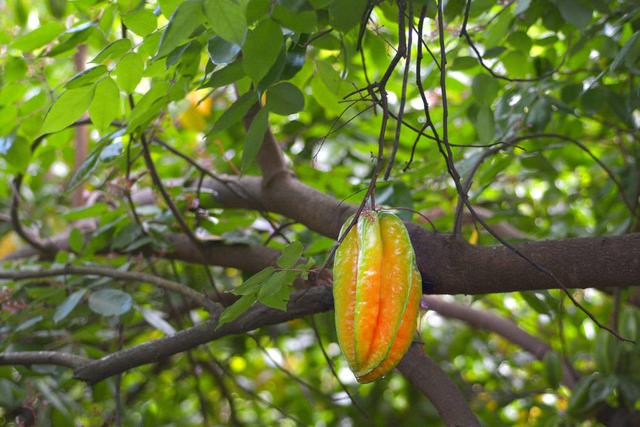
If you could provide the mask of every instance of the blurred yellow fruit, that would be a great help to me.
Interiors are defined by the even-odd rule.
[[[0,240],[0,259],[1,259],[10,254],[14,252],[17,248],[17,241],[15,236],[13,232],[10,232],[2,237]]]
[[[207,116],[211,115],[212,105],[212,98],[207,96],[208,92],[207,90],[199,90],[188,93],[186,98],[189,102],[189,107],[178,115],[178,122],[183,128],[190,131],[201,132],[204,130],[207,124]]]

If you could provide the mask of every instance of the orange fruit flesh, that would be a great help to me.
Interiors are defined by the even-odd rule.
[[[368,212],[362,214],[358,222],[357,229],[359,241],[358,266],[356,285],[356,299],[354,327],[356,366],[361,367],[365,365],[370,351],[376,328],[380,303],[381,270],[382,258],[382,247],[378,217],[375,213]]]
[[[421,275],[414,269],[411,286],[410,297],[397,334],[389,352],[387,356],[379,366],[367,374],[356,378],[361,383],[366,383],[374,381],[385,375],[393,369],[401,359],[407,351],[412,342],[416,330],[421,294]]]
[[[373,337],[365,363],[360,365],[360,371],[356,372],[357,376],[365,375],[380,365],[390,351],[399,328],[407,305],[411,283],[413,264],[413,257],[408,236],[400,219],[393,215],[384,215],[380,215],[380,229],[382,245],[382,262],[380,268],[381,276],[378,315],[373,326]]]

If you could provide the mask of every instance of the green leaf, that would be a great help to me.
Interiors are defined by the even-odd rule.
[[[100,141],[96,147],[87,156],[83,163],[76,170],[66,186],[66,191],[69,192],[73,190],[76,186],[86,179],[95,168],[103,150],[110,144],[111,140],[123,134],[125,130],[119,130]]]
[[[622,312],[619,323],[620,325],[620,332],[621,336],[632,340],[637,341],[640,330],[640,325],[639,318],[636,314],[635,309],[630,307],[625,307]]]
[[[218,328],[227,323],[231,322],[235,320],[249,309],[256,301],[256,295],[252,293],[253,294],[244,295],[233,304],[225,309],[221,314],[218,321],[216,328]]]
[[[488,105],[483,105],[479,110],[477,114],[476,119],[475,127],[478,135],[479,141],[483,143],[487,143],[492,141],[495,135],[495,124],[494,117],[493,113],[491,109]]]
[[[286,311],[292,290],[292,286],[283,286],[280,290],[272,295],[264,296],[260,298],[259,302],[266,306],[277,309],[282,311]]]
[[[258,295],[258,300],[262,303],[262,298],[274,295],[281,291],[282,287],[289,286],[292,284],[297,274],[293,271],[278,271],[268,278],[263,284],[260,288]]]
[[[83,233],[77,228],[73,228],[69,235],[69,246],[72,251],[76,253],[81,253],[85,243],[85,237]]]
[[[247,30],[247,24],[242,7],[238,4],[231,0],[205,0],[204,5],[204,9],[209,23],[214,32],[226,41],[240,45],[244,43]]]
[[[349,89],[349,85],[328,61],[316,62],[317,74],[327,88],[335,95],[340,98],[346,94]]]
[[[53,40],[59,34],[64,30],[64,25],[58,22],[49,22],[39,27],[32,31],[17,38],[11,43],[11,47],[14,49],[20,50],[24,52],[31,52],[45,45]]]
[[[551,309],[547,303],[544,294],[540,292],[532,291],[522,292],[520,294],[522,297],[532,309],[541,314],[551,315]]]
[[[80,87],[89,85],[95,82],[107,73],[107,67],[103,65],[99,65],[94,67],[89,68],[77,74],[68,81],[64,86],[64,88],[69,89],[79,88]]]
[[[105,316],[118,316],[126,313],[132,308],[132,297],[127,293],[117,289],[105,288],[92,293],[89,298],[89,306],[91,310],[98,314]]]
[[[109,205],[101,202],[97,203],[76,209],[71,210],[63,214],[62,217],[65,221],[76,221],[82,219],[98,216],[99,215],[110,210]]]
[[[620,50],[616,55],[611,65],[611,71],[615,71],[623,62],[630,67],[635,63],[637,59],[640,54],[640,32],[636,32],[623,46]]]
[[[288,115],[296,113],[303,110],[305,101],[304,96],[300,90],[293,84],[286,82],[282,82],[274,86],[267,91],[267,100],[266,105],[269,111],[281,115]]]
[[[128,93],[133,93],[141,79],[144,71],[144,61],[141,55],[137,53],[131,52],[124,56],[117,65],[115,69],[116,79],[121,89]]]
[[[26,61],[22,58],[13,56],[9,56],[4,66],[3,73],[3,79],[5,84],[20,80],[24,78],[27,72],[28,68]]]
[[[272,267],[268,267],[255,274],[248,279],[241,285],[231,291],[236,295],[248,295],[253,293],[257,293],[262,285],[276,270]]]
[[[621,353],[621,347],[620,342],[617,338],[607,331],[603,330],[599,330],[595,340],[594,359],[595,360],[597,369],[601,372],[611,374],[615,372],[617,368]]]
[[[311,33],[315,32],[317,25],[316,11],[305,10],[298,12],[293,11],[292,8],[279,4],[275,6],[272,14],[273,18],[285,27],[290,29],[298,33]]]
[[[525,31],[515,31],[510,34],[507,40],[507,42],[517,50],[523,53],[528,54],[531,48],[532,44],[531,40]]]
[[[498,82],[493,78],[485,74],[477,74],[472,81],[472,95],[480,105],[490,105],[497,95],[499,88]]]
[[[62,54],[74,48],[88,39],[92,34],[97,25],[95,22],[85,22],[68,29],[65,33],[65,35],[69,35],[66,39],[55,46],[46,53],[47,56],[52,57]]]
[[[132,42],[128,39],[118,39],[108,45],[104,48],[89,62],[94,63],[102,63],[111,60],[115,60],[121,57],[132,48]]]
[[[166,82],[161,80],[154,83],[152,87],[136,104],[129,117],[128,131],[133,131],[151,121],[166,105],[168,101],[166,96],[171,86]]]
[[[295,241],[284,248],[284,249],[277,261],[277,265],[281,268],[285,269],[289,269],[294,267],[302,255],[304,248],[301,242]]]
[[[243,66],[246,74],[257,84],[275,63],[281,51],[283,42],[282,32],[280,26],[270,19],[265,19],[257,25],[254,29],[250,31],[243,47]]]
[[[150,309],[150,308],[143,307],[139,310],[145,320],[149,324],[163,333],[168,336],[174,335],[176,332],[175,328],[163,318],[164,314],[162,311]]]
[[[329,12],[330,22],[334,28],[342,32],[346,32],[360,23],[363,14],[368,3],[367,0],[335,0],[329,7]]]
[[[552,108],[550,102],[544,97],[539,98],[530,106],[528,115],[527,116],[526,123],[535,130],[540,131],[544,130],[551,118]]]
[[[467,69],[472,68],[478,64],[478,60],[474,57],[468,56],[459,56],[454,59],[452,65],[448,68],[451,70],[463,70]]]
[[[97,83],[94,94],[93,100],[89,108],[89,114],[93,123],[100,132],[102,132],[109,128],[112,122],[121,115],[121,103],[120,92],[117,85],[109,76]]]
[[[258,152],[263,142],[268,125],[268,110],[264,108],[258,111],[253,120],[248,130],[243,149],[241,165],[241,169],[244,173],[254,162]]]
[[[110,162],[121,155],[123,149],[123,145],[121,140],[116,140],[105,147],[99,154],[98,158],[101,162],[106,163]]]
[[[30,328],[44,319],[43,315],[38,315],[27,320],[18,325],[15,329],[16,332],[22,331]]]
[[[158,3],[160,7],[162,13],[165,17],[169,18],[175,11],[182,1],[183,0],[159,0]]]
[[[298,273],[291,271],[280,271],[271,276],[263,285],[260,289],[258,296],[258,301],[267,306],[284,311],[287,309],[287,305],[292,289],[292,285]]]
[[[241,60],[239,60],[211,74],[210,78],[200,87],[203,88],[216,88],[228,85],[237,81],[246,75],[245,74]]]
[[[142,37],[146,36],[156,30],[157,26],[157,18],[151,10],[142,8],[142,9],[132,12],[122,16],[125,25],[135,33]]]
[[[589,401],[589,389],[593,383],[600,375],[596,373],[589,376],[583,377],[581,378],[573,389],[571,395],[567,409],[567,413],[577,415],[589,409],[588,405]]]
[[[16,137],[14,133],[6,137],[0,138],[0,154],[4,156],[9,170],[18,173],[23,173],[27,170],[31,157],[31,151],[30,146],[27,140],[21,137]]]
[[[94,92],[94,85],[67,90],[59,97],[58,97],[47,113],[40,131],[40,135],[54,133],[62,130],[76,121],[86,112],[92,100]]]
[[[556,353],[552,351],[548,351],[544,357],[545,373],[545,377],[548,384],[551,388],[557,388],[560,384],[562,377],[562,363],[560,359]]]
[[[502,13],[488,28],[484,33],[486,46],[498,46],[502,44],[501,42],[504,37],[507,33],[511,24],[513,17],[510,13]]]
[[[232,126],[240,121],[254,104],[257,101],[255,92],[248,92],[236,100],[220,117],[216,122],[209,134],[210,135],[220,132]]]
[[[166,55],[185,42],[196,29],[203,23],[204,19],[201,0],[187,0],[179,5],[171,17],[169,22],[163,34],[158,51],[157,56],[161,57]]]
[[[69,295],[69,296],[62,304],[58,306],[53,316],[54,323],[58,323],[69,315],[81,300],[87,290],[85,289],[81,289]]]
[[[283,47],[280,52],[276,61],[268,71],[265,76],[261,79],[256,88],[258,93],[263,93],[271,86],[277,82],[281,80],[281,76],[286,64],[286,55],[284,47]]]
[[[394,208],[397,207],[403,207],[413,209],[412,190],[403,181],[397,181],[395,182],[389,181],[378,186],[378,190],[379,194],[376,197],[376,202],[382,205],[386,205]],[[396,215],[404,220],[411,221],[413,213],[401,209]]]
[[[496,46],[486,50],[482,56],[483,58],[487,59],[496,58],[500,56],[503,52],[507,50],[507,48],[503,46]]]
[[[522,166],[530,170],[542,173],[549,176],[554,176],[558,174],[552,163],[542,154],[538,152],[539,153],[529,153],[519,156],[519,159]]]
[[[613,393],[616,387],[617,382],[616,377],[612,376],[598,376],[593,382],[590,387],[589,392],[589,398],[587,404],[587,408],[592,408],[601,403],[606,401],[609,396]]]
[[[208,49],[209,56],[213,64],[219,65],[220,64],[227,64],[233,61],[241,50],[240,45],[226,41],[220,37],[215,36],[209,40],[207,47]]]
[[[591,21],[593,10],[589,5],[583,3],[579,0],[556,0],[555,3],[564,19],[579,29],[584,29],[589,23]]]

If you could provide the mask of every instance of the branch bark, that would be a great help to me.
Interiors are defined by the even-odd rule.
[[[212,315],[211,319],[198,325],[179,332],[172,336],[149,342],[122,350],[90,362],[73,371],[76,378],[90,383],[95,383],[104,379],[142,365],[150,363],[162,358],[191,349],[197,346],[229,335],[245,333],[261,327],[280,323],[312,314],[332,309],[333,300],[330,288],[324,287],[316,287],[295,293],[291,298],[287,312],[256,305],[235,321],[216,328],[218,318],[220,311]]]
[[[547,289],[557,289],[558,285],[551,277],[535,269],[532,265],[504,246],[473,246],[453,236],[433,233],[414,223],[406,223],[416,253],[417,263],[425,284],[424,293],[447,294],[476,294]],[[569,288],[596,288],[636,286],[640,284],[640,257],[635,255],[640,251],[640,233],[620,236],[593,237],[534,242],[514,245],[524,255],[551,271]],[[268,188],[260,188],[256,181],[245,179],[256,201],[268,210],[288,217],[327,237],[336,238],[343,223],[356,209],[353,205],[340,203],[335,199],[293,178],[284,178]],[[235,204],[241,203],[234,197],[227,198],[219,183],[209,181],[204,184],[219,192],[219,201],[224,205],[227,200]],[[253,208],[244,202],[244,208]]]
[[[24,352],[10,352],[0,353],[0,365],[32,365],[43,364],[61,366],[73,369],[79,368],[89,363],[89,359],[71,354],[51,351],[26,351]]]

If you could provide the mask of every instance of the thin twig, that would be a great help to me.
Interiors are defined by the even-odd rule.
[[[160,192],[164,200],[183,231],[194,245],[199,248],[202,248],[202,243],[194,234],[191,230],[177,207],[171,198],[171,197],[165,188],[152,160],[147,139],[145,135],[141,134],[140,139],[142,144],[143,154],[147,168],[149,171],[153,182]]]
[[[346,386],[340,379],[330,358],[325,349],[320,335],[316,325],[314,316],[309,316],[310,322],[320,349],[334,377],[340,386],[358,411],[362,414],[365,419],[369,420],[370,418],[365,409],[364,409],[350,392]]]
[[[401,95],[400,98],[400,104],[397,121],[396,129],[393,146],[383,180],[388,180],[391,173],[397,152],[398,151],[404,113],[406,101],[406,97],[408,78],[411,62],[412,37],[413,33],[410,28],[409,28],[407,41],[405,43],[404,38],[405,29],[403,25],[400,29],[402,36],[400,43],[405,53],[405,66],[403,75]],[[409,2],[409,25],[413,24],[413,8],[411,0]]]
[[[213,310],[218,310],[219,306],[210,300],[205,295],[186,286],[180,283],[171,281],[151,274],[140,272],[123,271],[107,267],[91,266],[79,266],[67,265],[61,268],[56,268],[44,270],[8,271],[0,271],[0,280],[24,280],[28,279],[72,275],[80,275],[110,277],[114,279],[137,282],[150,283],[164,289],[176,292],[206,308]]]

